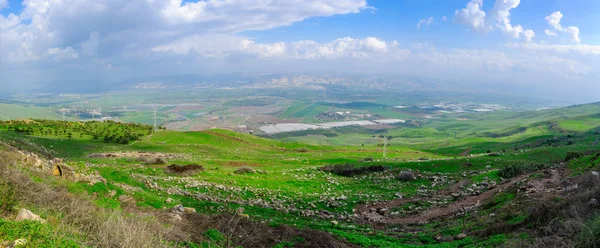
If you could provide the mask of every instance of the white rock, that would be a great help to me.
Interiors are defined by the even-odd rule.
[[[46,223],[46,220],[43,219],[39,216],[35,214],[29,210],[22,208],[19,212],[19,213],[15,219],[15,221],[19,222],[20,221],[27,220],[38,221],[44,223]]]

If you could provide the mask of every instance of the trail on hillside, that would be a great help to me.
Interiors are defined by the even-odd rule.
[[[475,196],[469,196],[444,206],[430,208],[420,213],[409,216],[388,216],[378,213],[378,210],[385,208],[389,209],[399,207],[407,203],[426,201],[434,197],[420,197],[403,199],[399,199],[382,203],[370,204],[358,206],[355,211],[361,219],[380,224],[415,224],[424,223],[434,219],[451,216],[461,211],[479,206],[479,204],[491,198],[496,194],[503,191],[528,178],[533,173],[529,173],[514,178],[509,181],[499,185],[480,194]],[[448,189],[435,192],[435,196],[449,195],[458,192],[462,186],[468,183],[468,181],[463,180]],[[552,179],[558,179],[559,176],[552,175]]]

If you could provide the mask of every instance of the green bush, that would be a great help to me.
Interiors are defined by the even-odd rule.
[[[9,182],[2,178],[0,178],[0,213],[11,212],[16,204],[17,204],[17,194],[16,189],[13,183]]]
[[[512,178],[520,175],[523,174],[536,171],[542,169],[549,168],[550,166],[549,165],[541,164],[525,164],[521,165],[514,165],[506,167],[505,167],[498,172],[498,176],[505,178]]]

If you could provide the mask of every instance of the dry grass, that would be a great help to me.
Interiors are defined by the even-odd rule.
[[[62,186],[53,187],[46,184],[35,182],[27,175],[14,169],[18,156],[9,152],[0,152],[0,180],[12,184],[18,205],[34,209],[36,213],[46,218],[55,231],[54,237],[77,240],[87,246],[94,247],[166,247],[164,240],[170,235],[170,230],[166,228],[155,218],[141,216],[137,213],[126,213],[97,207],[90,199],[85,199],[69,192]],[[59,180],[43,174],[36,175],[49,180]]]

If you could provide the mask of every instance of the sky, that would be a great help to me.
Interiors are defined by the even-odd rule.
[[[68,91],[72,88],[92,88],[113,82],[134,83],[136,78],[188,74],[266,73],[318,74],[322,73],[407,76],[437,79],[471,84],[480,88],[488,85],[514,91],[524,89],[554,96],[592,101],[600,100],[600,17],[600,1],[592,0],[283,0],[127,0],[0,0],[0,91],[9,92],[51,88]]]

